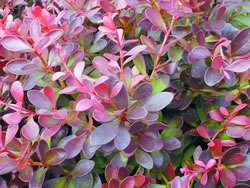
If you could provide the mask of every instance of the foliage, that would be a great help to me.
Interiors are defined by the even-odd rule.
[[[250,3],[246,0],[112,0],[45,0],[35,1],[13,0],[2,3],[0,26],[0,91],[0,106],[1,110],[0,131],[0,187],[28,187],[32,188],[49,187],[61,188],[65,187],[98,188],[149,188],[250,187],[250,156],[249,151],[250,141],[250,87],[249,83],[250,75]]]

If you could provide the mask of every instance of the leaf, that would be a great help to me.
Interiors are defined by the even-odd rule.
[[[23,136],[27,139],[32,142],[39,134],[39,127],[37,123],[32,119],[34,118],[30,118],[24,126],[22,127],[21,132]]]
[[[17,168],[17,161],[15,159],[9,158],[5,156],[1,156],[0,161],[0,175],[3,175],[13,171]]]
[[[5,67],[5,71],[9,72],[13,74],[20,75],[28,75],[36,71],[41,70],[41,68],[40,68],[35,64],[29,62],[28,60],[20,58],[16,58],[18,59],[14,59],[8,62]]]
[[[27,96],[29,100],[32,104],[38,108],[45,109],[50,109],[51,105],[49,100],[47,96],[46,96],[41,92],[38,90],[30,90],[27,92]]]
[[[135,180],[133,176],[130,176],[126,177],[122,182],[121,181],[120,188],[134,188],[135,186]]]
[[[126,53],[125,54],[124,56],[137,56],[140,52],[144,51],[147,47],[146,45],[139,45],[137,46],[136,46],[130,50]]]
[[[84,176],[90,173],[94,167],[95,166],[95,162],[91,160],[81,159],[83,160],[81,160],[76,164],[75,168],[71,171],[71,175],[78,177]]]
[[[117,135],[114,140],[114,144],[115,146],[118,150],[122,150],[126,148],[130,143],[131,139],[130,135],[127,129],[125,128],[119,128]]]
[[[12,96],[16,101],[18,103],[21,105],[23,101],[24,95],[23,88],[21,82],[17,81],[15,81],[11,86],[11,87],[10,91]]]
[[[92,100],[90,99],[83,99],[79,101],[76,105],[76,111],[85,111],[90,109],[93,105]]]
[[[145,108],[150,112],[157,112],[161,110],[171,103],[174,97],[174,94],[170,92],[162,92],[160,93],[159,93],[155,95],[148,98],[145,103]]]
[[[90,48],[89,51],[92,53],[96,53],[102,50],[107,46],[108,42],[107,41],[103,39],[100,39],[94,43]]]
[[[199,135],[206,139],[209,139],[209,136],[206,129],[202,126],[198,126],[197,129],[196,129]]]
[[[40,40],[42,35],[41,31],[41,27],[40,23],[38,19],[33,20],[30,24],[29,31],[33,41],[37,44]]]
[[[146,117],[148,113],[146,109],[144,107],[140,106],[137,106],[133,108],[128,110],[127,118],[129,119],[136,120],[142,119]]]
[[[212,55],[211,54],[211,53],[206,47],[202,46],[198,46],[194,48],[190,51],[192,52],[189,52],[188,57],[188,61],[190,64],[194,63],[198,60],[201,60],[206,58]]]
[[[70,140],[65,144],[64,149],[67,154],[67,159],[69,159],[73,158],[78,155],[81,151],[82,150],[85,139],[84,137],[79,136],[77,137],[76,137]]]
[[[56,177],[58,178],[54,178],[46,181],[43,185],[43,187],[50,188],[65,188],[67,183],[67,178],[65,177]]]
[[[231,118],[230,124],[231,123],[239,125],[243,125],[246,126],[250,124],[250,118],[247,116],[241,115],[237,115],[239,116],[235,116],[232,120]]]
[[[183,54],[183,50],[179,47],[175,46],[173,47],[171,47],[168,53],[168,55],[172,62],[179,62],[177,61],[181,60]]]
[[[30,182],[33,176],[33,168],[31,166],[27,166],[26,168],[21,170],[18,175],[19,178],[24,182]]]
[[[236,182],[236,178],[233,172],[229,169],[224,168],[220,174],[220,179],[223,186],[227,188],[233,188],[235,186]]]
[[[162,30],[162,31],[166,31],[167,29],[167,28],[163,19],[160,14],[160,13],[155,10],[151,8],[147,8],[145,11],[145,15],[148,20],[156,27]]]
[[[15,136],[18,130],[18,125],[16,124],[11,124],[13,125],[8,125],[8,126],[5,137],[5,146],[9,145],[7,144],[10,143]]]
[[[78,62],[74,68],[74,74],[76,78],[80,81],[81,81],[83,72],[85,67],[85,62],[83,61],[79,61],[81,62]]]
[[[72,178],[69,183],[67,187],[72,188],[92,188],[93,186],[93,184],[94,180],[92,175],[90,174],[88,174],[88,175],[80,177],[72,177]]]
[[[23,119],[23,115],[18,112],[14,112],[12,113],[8,113],[2,116],[2,119],[7,123],[10,125],[15,124],[19,124],[22,119]]]
[[[250,51],[250,28],[247,28],[241,31],[240,32],[232,41],[231,43],[231,47],[233,55],[237,55],[238,56],[243,55]]]
[[[224,77],[224,75],[217,70],[210,68],[209,68],[205,71],[204,80],[207,85],[211,87],[214,86],[220,82]]]
[[[177,138],[173,137],[168,137],[170,138],[165,138],[163,142],[164,142],[164,148],[170,151],[172,151],[180,148],[181,147],[181,143]]]
[[[165,83],[163,79],[154,79],[151,81],[152,87],[152,95],[157,95],[155,94],[159,93],[167,88],[167,84]]]
[[[209,113],[210,118],[216,121],[220,122],[224,120],[223,116],[221,115],[219,111],[215,110],[211,111]]]
[[[122,89],[123,87],[123,82],[117,82],[114,86],[111,91],[111,97],[114,97],[118,95]]]
[[[239,59],[235,61],[231,64],[230,64],[226,67],[225,68],[225,69],[233,72],[240,73],[248,71],[250,68],[250,60],[248,59]]]
[[[41,41],[41,44],[37,47],[41,47],[42,49],[46,48],[51,45],[55,44],[55,42],[63,36],[64,32],[63,30],[59,29],[55,29],[53,30],[52,30],[47,33],[46,34],[44,37],[44,41],[46,42],[42,43]]]
[[[10,51],[17,52],[31,52],[32,50],[32,48],[26,41],[21,38],[14,36],[6,36],[2,38],[0,42],[4,48],[5,48]]]
[[[133,59],[133,63],[135,64],[136,68],[138,71],[140,73],[144,75],[147,75],[146,68],[146,66],[144,60],[142,56],[139,55],[137,56]]]
[[[64,161],[66,159],[67,155],[67,154],[64,149],[60,148],[54,148],[50,150],[46,153],[44,161],[49,165],[54,166],[58,165]]]
[[[45,173],[46,175],[47,169],[45,168],[38,168],[35,172],[33,176],[31,181],[29,183],[29,188],[41,188],[43,184],[45,177]]]
[[[141,165],[143,167],[147,169],[152,169],[153,167],[153,160],[151,156],[147,153],[142,151],[143,150],[137,150],[135,153],[135,158],[137,163]]]
[[[113,123],[104,123],[97,127],[90,135],[90,144],[95,146],[96,145],[102,145],[106,144],[111,141],[117,136],[118,132],[118,125]]]

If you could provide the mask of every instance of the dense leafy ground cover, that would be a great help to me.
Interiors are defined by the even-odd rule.
[[[43,0],[39,1],[7,0],[1,1],[0,40],[0,168],[0,187],[61,188],[208,188],[218,187],[233,188],[250,188],[250,156],[249,152],[250,140],[250,84],[250,2],[242,0],[63,0]]]

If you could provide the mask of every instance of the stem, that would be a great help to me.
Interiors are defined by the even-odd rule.
[[[167,41],[174,26],[174,25],[176,22],[178,18],[179,17],[173,16],[171,22],[170,26],[165,34],[163,41],[158,54],[157,53],[156,61],[155,61],[153,70],[150,76],[150,78],[152,78],[159,64],[160,58],[163,52],[163,50]]]
[[[41,53],[40,53],[36,50],[34,50],[34,54],[40,58],[38,59],[40,59],[42,64],[44,68],[47,72],[52,73],[53,71],[51,67],[49,66],[44,58]]]

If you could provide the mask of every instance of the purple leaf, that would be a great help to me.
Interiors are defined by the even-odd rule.
[[[39,134],[39,127],[37,123],[32,119],[34,118],[30,118],[24,126],[22,127],[21,132],[23,136],[27,139],[32,142]]]
[[[236,178],[233,172],[229,169],[225,169],[227,168],[223,169],[221,173],[220,174],[220,179],[223,186],[224,184],[224,187],[229,188],[233,188],[235,186],[236,182]]]
[[[151,156],[147,153],[142,151],[143,150],[137,150],[135,153],[135,158],[138,164],[139,164],[143,167],[147,169],[152,169],[153,167],[153,160]]]
[[[64,33],[63,30],[59,29],[54,29],[56,30],[49,31],[49,33],[47,33],[44,37],[46,42],[41,46],[38,46],[42,48],[43,48],[43,49],[48,47],[49,46],[53,44],[55,44],[55,43],[63,34]]]
[[[198,46],[194,48],[193,48],[191,52],[188,55],[188,62],[192,64],[193,62],[194,64],[197,60],[201,60],[206,58],[210,56],[211,54],[211,53],[206,47],[202,46]]]
[[[148,20],[156,27],[162,30],[162,31],[166,31],[166,29],[167,29],[164,21],[160,13],[155,10],[151,8],[147,8],[145,11],[145,15]]]
[[[238,167],[232,169],[232,170],[234,174],[235,175],[237,180],[242,181],[246,181],[250,180],[250,168],[246,166],[240,166]]]
[[[125,56],[135,56],[139,54],[139,53],[143,51],[148,47],[145,45],[140,45],[136,46],[130,50],[126,53],[125,52]]]
[[[18,58],[19,59],[14,59],[8,62],[5,67],[5,70],[13,74],[20,75],[28,75],[34,72],[35,71],[41,70],[41,68],[40,68],[35,64],[31,63],[27,60],[26,59]]]
[[[15,170],[17,167],[17,161],[14,159],[2,156],[1,155],[0,162],[0,175],[3,175]]]
[[[46,153],[44,161],[49,165],[54,166],[58,165],[64,161],[67,157],[67,154],[64,149],[60,148],[54,148],[50,150]]]
[[[208,68],[205,72],[204,76],[204,80],[207,85],[211,87],[219,83],[224,77],[225,76],[221,73],[220,72],[220,71],[210,68]]]
[[[233,138],[240,138],[244,135],[245,131],[244,128],[240,127],[229,127],[226,132],[228,136],[232,137]]]
[[[74,70],[74,74],[76,78],[80,81],[81,81],[83,72],[85,67],[85,62],[83,61],[79,62],[78,62],[75,67]]]
[[[82,150],[85,139],[86,138],[82,137],[78,136],[80,137],[76,137],[68,141],[64,147],[64,149],[67,154],[67,159],[70,159],[78,155],[81,151]]]
[[[145,108],[150,112],[157,112],[161,110],[166,107],[166,106],[170,104],[174,97],[174,94],[170,92],[163,92],[159,93],[155,94],[157,95],[152,96],[146,100],[145,104]]]
[[[95,162],[91,160],[87,160],[83,159],[81,160],[76,164],[75,168],[71,171],[71,175],[78,177],[84,176],[90,173],[94,167],[95,166]]]
[[[31,34],[32,39],[35,43],[36,45],[40,40],[42,35],[41,31],[41,27],[40,23],[38,19],[36,19],[32,21],[29,28],[30,36]]]
[[[126,148],[129,144],[131,140],[130,134],[129,133],[127,129],[125,128],[119,128],[117,135],[114,140],[114,144],[118,150],[122,150]]]
[[[97,145],[103,145],[108,143],[114,139],[117,136],[118,132],[118,125],[113,123],[106,123],[97,127],[90,135],[90,144],[94,146]]]
[[[76,111],[85,111],[91,108],[93,104],[91,99],[83,99],[79,101],[76,105]]]
[[[233,54],[238,56],[243,55],[250,51],[250,28],[247,28],[243,30],[232,40],[231,45],[232,52]]]
[[[38,108],[45,109],[50,109],[51,105],[49,100],[47,96],[46,96],[41,92],[38,90],[30,90],[27,92],[27,96],[29,100],[32,104]]]
[[[33,176],[31,181],[29,183],[29,188],[41,188],[43,184],[45,177],[45,173],[46,175],[47,169],[45,168],[38,168],[40,169],[36,170]]]
[[[15,36],[5,36],[5,37],[1,39],[1,43],[3,46],[5,48],[10,51],[17,52],[31,52],[32,50],[32,48],[27,42],[20,38]]]
[[[244,59],[239,59],[233,62],[233,63],[228,65],[225,69],[233,72],[240,73],[248,71],[250,68],[250,60]]]
[[[111,114],[109,114],[105,112],[98,110],[94,110],[93,112],[93,116],[96,121],[101,122],[109,122],[111,121],[116,117]]]
[[[137,106],[133,108],[128,111],[127,117],[128,119],[137,120],[142,119],[146,117],[148,113],[146,109],[143,107]]]
[[[172,137],[164,139],[164,145],[165,149],[170,151],[178,149],[181,147],[181,143],[178,139],[174,137]]]
[[[134,98],[137,100],[144,100],[148,98],[152,95],[152,88],[151,84],[145,83],[143,83],[139,85],[134,94]]]

